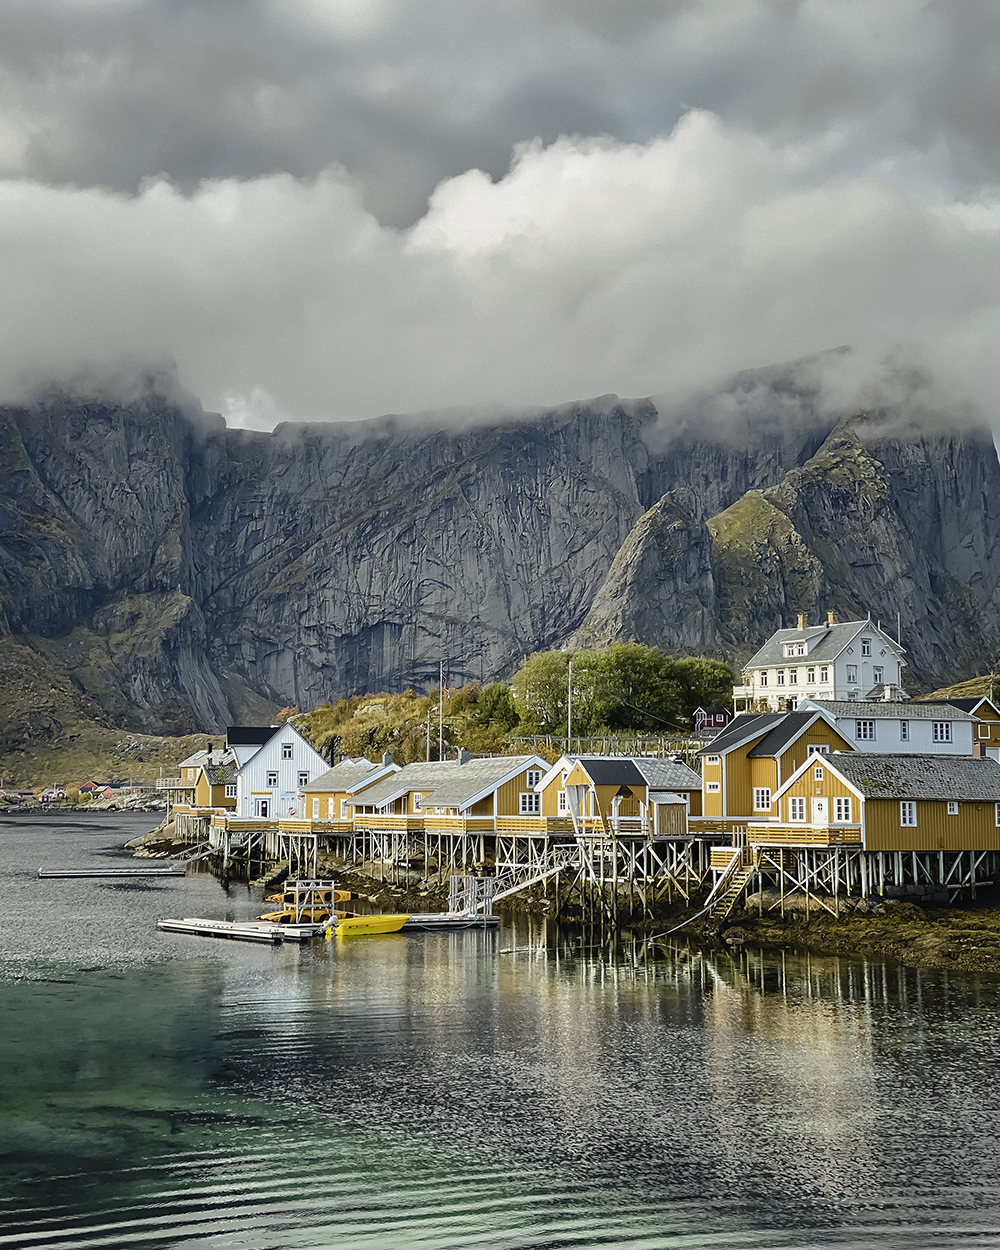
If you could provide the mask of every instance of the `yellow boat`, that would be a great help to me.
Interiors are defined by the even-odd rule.
[[[330,919],[331,911],[329,907],[305,907],[301,908],[287,908],[259,915],[260,920],[269,921],[273,923],[300,923],[304,924],[323,923]],[[346,917],[349,913],[337,911],[333,915],[339,918]]]
[[[372,935],[398,932],[410,918],[410,914],[374,914],[372,915],[354,915],[337,921],[336,932],[338,937]]]
[[[300,893],[307,894],[315,903],[346,902],[359,898],[358,893],[347,890],[320,890],[303,891]],[[288,906],[294,906],[298,898],[300,892],[293,889],[281,893],[265,896],[264,901],[282,903]]]

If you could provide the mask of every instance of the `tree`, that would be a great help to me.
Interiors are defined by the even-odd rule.
[[[690,719],[698,707],[719,706],[732,710],[734,677],[730,668],[722,662],[711,659],[693,657],[674,661],[673,669],[682,691],[683,714]]]
[[[475,710],[475,721],[482,726],[490,726],[503,733],[507,732],[516,727],[520,719],[511,688],[502,682],[493,682],[485,686],[480,693]]]
[[[283,725],[296,716],[300,715],[300,709],[296,706],[286,706],[279,711],[275,719],[279,726]]]
[[[514,704],[520,719],[521,728],[527,733],[566,733],[566,724],[569,654],[559,651],[535,652],[525,660],[515,675],[512,683]]]

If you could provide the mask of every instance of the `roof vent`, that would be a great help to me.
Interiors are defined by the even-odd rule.
[[[461,748],[458,753],[457,760],[459,765],[466,765],[471,759],[471,754],[467,748]]]
[[[393,765],[393,757],[391,752],[387,751],[382,754],[382,765],[386,767]]]

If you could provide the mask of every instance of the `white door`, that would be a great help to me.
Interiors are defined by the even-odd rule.
[[[255,801],[256,813],[255,813],[257,817],[266,819],[269,815],[269,800],[265,799],[258,799]]]
[[[828,812],[828,799],[824,797],[812,798],[812,821],[813,825],[826,825],[829,823]]]

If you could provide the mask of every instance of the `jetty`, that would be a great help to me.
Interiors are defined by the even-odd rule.
[[[51,869],[38,869],[38,878],[55,878],[76,879],[93,878],[126,879],[148,877],[176,877],[185,875],[183,865],[174,865],[167,867],[127,868],[75,870]]]
[[[195,936],[273,944],[288,942],[305,943],[322,931],[324,926],[319,924],[296,925],[257,921],[234,922],[200,918],[167,919],[158,921],[158,930],[180,933]]]

